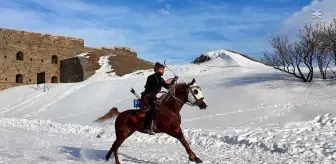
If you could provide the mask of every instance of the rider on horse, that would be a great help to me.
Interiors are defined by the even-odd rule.
[[[154,67],[154,74],[148,76],[145,86],[145,91],[141,93],[141,99],[145,101],[150,107],[149,111],[146,114],[145,129],[146,127],[145,132],[151,135],[155,134],[153,130],[152,123],[152,121],[155,115],[156,107],[156,102],[157,98],[156,95],[161,91],[162,87],[169,89],[173,83],[174,84],[178,79],[178,75],[177,77],[176,75],[170,83],[166,83],[164,79],[162,77],[164,72],[165,66],[158,62],[157,61]]]

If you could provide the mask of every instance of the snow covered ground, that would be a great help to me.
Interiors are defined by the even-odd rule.
[[[206,163],[326,163],[336,163],[336,139],[336,122],[334,106],[336,102],[335,87],[331,82],[317,81],[305,84],[285,74],[276,71],[259,63],[251,61],[237,54],[223,50],[207,53],[214,60],[198,65],[191,64],[181,65],[171,65],[170,68],[185,81],[190,81],[193,77],[201,87],[209,106],[207,110],[202,111],[195,107],[184,106],[182,112],[182,126],[187,139],[195,153]],[[138,71],[122,77],[109,73],[113,68],[108,65],[106,56],[100,59],[101,69],[93,76],[84,82],[72,84],[48,84],[50,90],[44,93],[43,89],[37,90],[34,85],[22,86],[5,90],[0,92],[0,163],[103,163],[104,157],[114,140],[113,122],[102,125],[93,123],[95,119],[105,113],[114,106],[118,107],[121,111],[132,108],[132,101],[134,97],[129,91],[131,86],[138,92],[142,91],[146,78],[152,71]],[[175,139],[164,134],[159,134],[152,136],[136,133],[125,142],[119,151],[123,163],[189,163],[187,155],[181,144]],[[107,132],[99,139],[94,137],[102,130]],[[173,73],[167,70],[165,77],[172,77]]]

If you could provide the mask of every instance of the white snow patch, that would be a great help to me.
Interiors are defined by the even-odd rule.
[[[101,67],[98,71],[97,69],[96,72],[102,72],[106,73],[112,71],[113,69],[112,70],[110,63],[109,65],[109,60],[108,60],[110,56],[102,56],[100,57],[98,62]]]
[[[201,147],[205,149],[229,151],[232,149],[238,152],[245,151],[254,151],[265,154],[274,153],[274,157],[280,154],[288,154],[287,160],[304,158],[309,157],[309,161],[313,161],[322,159],[327,162],[336,162],[336,156],[334,153],[336,150],[336,143],[334,138],[334,134],[335,118],[331,118],[330,115],[318,116],[314,121],[290,123],[278,127],[274,126],[258,127],[254,127],[242,129],[235,129],[235,132],[242,132],[238,133],[230,132],[230,135],[227,135],[228,131],[224,132],[217,132],[201,129],[184,129],[184,134],[189,143],[193,146]],[[85,126],[74,124],[64,124],[54,123],[48,120],[8,119],[4,118],[0,120],[0,128],[16,128],[45,133],[57,133],[61,135],[73,134],[83,135],[92,138],[103,129],[96,126]],[[157,134],[154,136],[149,136],[145,134],[135,133],[129,138],[127,142],[144,143],[142,142],[157,144],[167,144],[180,145],[179,141],[165,134]],[[115,138],[115,133],[112,126],[109,130],[105,129],[105,133],[100,140],[112,142]],[[83,150],[83,155],[87,158],[96,158],[95,152]],[[324,126],[317,126],[315,125],[324,122]],[[284,137],[287,141],[285,143],[283,139]],[[237,159],[230,159],[233,161],[237,161]],[[100,153],[99,156],[105,155]],[[314,131],[310,129],[314,127]],[[325,142],[327,140],[332,142]],[[331,130],[333,134],[331,135]]]
[[[84,57],[89,58],[88,54],[90,53],[85,52],[87,53],[82,53],[76,56],[80,57]]]
[[[336,87],[322,81],[315,81],[309,84],[299,82],[292,77],[269,68],[256,65],[251,70],[253,64],[237,59],[231,54],[200,65],[191,64],[181,65],[168,65],[180,78],[180,82],[184,81],[189,82],[195,77],[209,106],[207,110],[200,110],[196,107],[184,106],[181,112],[182,125],[186,138],[197,155],[207,163],[335,163],[335,118],[331,116],[336,114],[335,109],[336,100],[335,93]],[[115,137],[113,123],[106,124],[107,130],[100,125],[92,123],[93,120],[104,114],[114,106],[118,107],[122,111],[132,108],[132,101],[135,97],[128,91],[132,86],[138,93],[143,90],[147,75],[151,74],[153,70],[142,70],[120,77],[115,78],[108,75],[113,69],[108,62],[108,56],[100,58],[99,63],[101,67],[89,80],[79,83],[57,84],[50,84],[50,91],[36,90],[34,85],[27,85],[8,89],[0,92],[0,132],[0,161],[6,163],[74,163],[100,163],[110,147]],[[177,140],[164,134],[149,136],[145,134],[135,133],[122,146],[119,151],[123,159],[122,163],[186,163],[188,159],[184,149]],[[100,140],[94,137],[102,130],[107,131]],[[166,69],[165,78],[173,77],[173,73]]]
[[[255,68],[253,67],[262,68],[266,68],[267,66],[261,63],[253,61],[239,54],[225,50],[215,50],[217,51],[213,51],[206,53],[205,54],[205,55],[210,57],[211,59],[216,61],[217,62],[212,62],[211,60],[205,63],[211,62],[213,65],[213,63],[217,63],[220,61],[222,62],[226,62],[226,65],[230,65],[232,66],[236,65],[237,66],[248,67]],[[222,59],[220,60],[218,61],[218,59]]]
[[[86,81],[99,81],[106,80],[110,79],[119,78],[119,76],[117,76],[113,70],[112,66],[109,63],[109,57],[112,55],[107,55],[109,56],[102,56],[100,57],[98,62],[101,67],[97,70],[94,72],[97,72]]]

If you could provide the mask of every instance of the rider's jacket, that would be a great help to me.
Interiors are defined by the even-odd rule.
[[[164,80],[161,75],[155,73],[149,76],[148,77],[146,83],[144,87],[145,87],[145,91],[143,93],[142,91],[142,96],[150,94],[151,95],[156,95],[161,91],[162,87],[166,88],[167,89],[173,84],[174,84],[176,80],[172,80],[170,84],[167,84]]]

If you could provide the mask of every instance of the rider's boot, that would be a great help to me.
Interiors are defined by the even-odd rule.
[[[153,130],[153,120],[155,107],[154,106],[154,110],[152,106],[151,108],[146,114],[146,127],[145,131],[147,134],[154,135],[155,133]]]
[[[153,123],[151,120],[150,122],[146,129],[145,130],[146,133],[150,135],[155,135],[155,133],[153,129]]]

